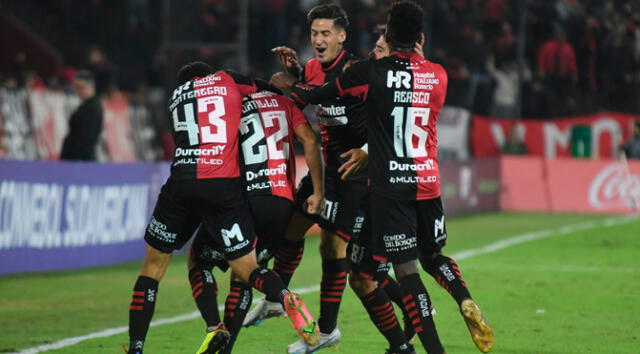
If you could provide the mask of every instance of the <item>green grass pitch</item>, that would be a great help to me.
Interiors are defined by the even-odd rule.
[[[459,217],[448,220],[449,245],[443,250],[449,255],[486,246],[528,232],[550,229],[563,231],[529,242],[516,244],[497,250],[489,249],[458,261],[471,292],[495,331],[496,338],[493,353],[524,353],[529,354],[640,353],[640,219],[611,226],[604,224],[605,216],[500,213]],[[64,339],[127,325],[130,295],[141,261],[114,266],[67,272],[45,273],[0,277],[0,352],[13,352]],[[347,287],[338,322],[343,335],[341,347],[328,353],[383,353],[386,342],[372,324],[356,296]],[[435,319],[442,340],[449,354],[479,353],[473,344],[455,303],[425,272],[422,278],[430,292],[437,314]],[[204,336],[204,322],[199,318],[152,327],[147,338],[145,354],[194,353]],[[187,279],[185,256],[176,256],[160,286],[154,320],[190,313],[196,309]],[[234,353],[283,353],[286,345],[298,339],[287,319],[273,319],[241,332]],[[291,284],[292,289],[319,284],[321,275],[317,236],[308,239],[303,261]],[[127,332],[90,340],[50,352],[55,353],[120,353],[120,345],[128,342]],[[220,290],[218,301],[222,305],[228,288],[228,276],[215,271]],[[313,314],[318,314],[319,291],[303,295]],[[562,230],[563,226],[583,224],[593,221],[597,226],[575,231]],[[415,342],[419,353],[424,353],[419,342]]]

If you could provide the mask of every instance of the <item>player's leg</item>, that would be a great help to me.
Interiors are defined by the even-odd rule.
[[[446,243],[447,235],[444,214],[441,199],[437,198],[418,202],[419,213],[418,217],[419,221],[418,234],[419,232],[420,261],[423,269],[431,275],[454,298],[458,305],[471,334],[473,341],[480,351],[487,352],[491,350],[494,339],[493,331],[484,318],[482,313],[472,297],[462,277],[460,269],[454,260],[442,254],[441,250]]]
[[[239,200],[234,196],[224,201],[220,206],[220,211],[212,221],[209,216],[203,216],[203,222],[206,228],[216,236],[215,242],[221,247],[235,276],[242,282],[249,284],[257,290],[272,298],[277,298],[287,313],[291,322],[302,338],[310,344],[315,344],[318,339],[318,333],[317,324],[309,313],[299,295],[290,292],[277,274],[273,271],[258,265],[254,246],[253,224],[247,202],[243,200]]]
[[[191,246],[188,264],[188,275],[193,297],[200,312],[207,326],[207,331],[218,326],[221,322],[217,301],[218,289],[217,284],[212,272],[211,259],[205,259],[204,254],[212,254],[210,245],[206,242],[211,240],[212,236],[205,231],[203,227],[200,227]]]
[[[411,344],[416,334],[415,329],[409,316],[407,311],[405,310],[403,302],[404,294],[402,289],[399,283],[388,274],[385,274],[383,278],[379,282],[379,287],[386,293],[390,300],[396,304],[401,308],[403,313],[404,331],[405,336]]]
[[[242,282],[250,284],[255,289],[272,298],[278,298],[278,300],[285,310],[293,326],[298,332],[302,339],[310,345],[316,345],[319,339],[319,330],[317,324],[302,301],[300,295],[290,292],[277,274],[273,271],[263,267],[258,266],[255,256],[255,251],[251,251],[250,253],[228,261],[233,271]],[[229,259],[233,257],[228,254]]]
[[[220,352],[223,353],[231,353],[240,331],[242,327],[243,321],[252,302],[252,290],[250,285],[240,280],[241,279],[233,274],[231,276],[230,290],[225,302],[224,323],[231,336],[230,340],[226,347]]]
[[[293,203],[287,199],[273,196],[263,196],[249,196],[249,203],[258,241],[257,240],[256,251],[259,264],[266,267],[269,261],[277,251],[282,252],[281,246],[285,234],[290,227],[290,223],[293,211]],[[286,313],[277,298],[266,297],[264,300],[258,302],[255,308],[246,315],[243,325],[248,326],[253,325],[257,326],[263,321],[272,317],[285,317]],[[281,262],[274,270],[278,269],[282,272],[285,268],[288,271],[299,264],[299,259],[295,260],[289,260],[295,263],[295,266],[291,264],[284,267]],[[302,233],[306,232],[306,230],[301,230]],[[288,283],[283,280],[286,286]]]
[[[205,227],[200,227],[191,248],[188,265],[189,273],[189,280],[191,285],[193,297],[200,312],[207,325],[205,337],[197,353],[208,353],[225,347],[230,339],[230,334],[225,325],[220,319],[217,300],[218,289],[215,279],[211,270],[215,264],[219,266],[222,264],[221,269],[225,271],[228,267],[222,256],[222,253],[214,249],[215,246],[212,241],[212,235],[205,231]]]
[[[360,232],[364,218],[363,206],[368,192],[366,183],[347,182],[334,178],[326,178],[325,183],[325,205],[318,223],[322,229],[321,233],[320,252],[322,259],[322,268],[323,272],[321,284],[320,313],[319,323],[321,334],[320,348],[331,346],[339,341],[341,335],[337,325],[339,309],[346,284],[348,268],[347,253],[348,240],[357,236]],[[288,353],[297,353],[308,350],[302,340],[287,346]]]
[[[373,241],[369,222],[365,221],[365,227],[357,240],[352,240],[349,246],[350,264],[349,284],[361,301],[368,313],[371,320],[386,339],[389,344],[389,353],[415,353],[414,349],[409,343],[399,324],[392,304],[386,292],[379,286],[381,282],[376,280],[384,280],[388,275],[389,263],[383,261],[381,257],[374,257],[373,247],[381,247],[380,243]],[[374,252],[379,254],[384,253],[384,249],[380,252]]]
[[[404,307],[408,313],[417,334],[427,353],[432,354],[440,354],[444,353],[444,349],[438,335],[432,315],[432,306],[430,297],[418,273],[418,268],[417,261],[412,260],[401,263],[394,263],[394,270],[401,286],[405,294],[403,301]]]
[[[320,316],[318,320],[321,333],[328,334],[332,333],[336,328],[339,309],[347,280],[348,265],[346,256],[348,243],[344,238],[333,232],[322,229],[321,233],[320,252],[322,260],[322,274],[320,300]]]
[[[303,204],[306,200],[313,192],[313,186],[310,178],[307,174],[300,182],[296,195],[296,201],[295,210],[292,216],[283,240],[277,250],[275,256],[273,270],[279,274],[284,283],[288,286],[295,271],[299,265],[303,255],[304,249],[304,238],[306,233],[316,222],[304,214],[304,209]]]
[[[197,226],[198,222],[197,218],[189,216],[189,211],[185,206],[184,200],[180,197],[180,193],[176,191],[179,187],[173,182],[168,181],[162,189],[153,213],[153,217],[146,230],[145,237],[147,248],[143,265],[139,275],[134,285],[132,299],[129,309],[129,336],[130,342],[128,352],[132,353],[141,354],[152,317],[154,312],[158,294],[158,285],[170,263],[172,251],[180,248],[190,237]]]
[[[417,224],[418,225],[416,201],[395,200],[372,194],[371,199],[371,221],[373,233],[373,240],[383,243],[388,260],[393,263],[395,274],[404,293],[403,304],[426,351],[430,354],[442,354],[444,349],[439,339],[431,313],[431,302],[428,293],[419,276],[417,263],[418,253]]]

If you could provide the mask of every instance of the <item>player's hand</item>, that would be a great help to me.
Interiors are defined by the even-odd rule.
[[[295,77],[288,73],[283,72],[279,72],[274,74],[269,82],[269,84],[270,84],[280,89],[285,90],[289,90],[293,84],[294,82],[295,84],[296,79]]]
[[[306,202],[304,203],[304,207],[306,211],[308,214],[317,215],[321,213],[324,205],[324,198],[322,194],[316,194],[314,193],[306,199]]]
[[[277,55],[282,65],[286,68],[293,68],[298,67],[298,62],[297,55],[296,51],[288,47],[284,46],[280,46],[272,49],[271,51]]]
[[[342,180],[346,180],[351,175],[358,172],[364,168],[365,168],[368,162],[368,154],[364,150],[360,149],[352,149],[340,155],[341,158],[349,159],[341,165],[338,169],[338,173],[342,173],[341,178]]]

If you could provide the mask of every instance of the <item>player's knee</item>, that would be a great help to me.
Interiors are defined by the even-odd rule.
[[[346,252],[348,243],[340,237],[332,233],[323,233],[321,238],[320,247],[320,254],[323,259],[339,259],[346,258]]]
[[[393,265],[395,274],[398,279],[405,277],[405,276],[418,273],[418,268],[417,261],[413,260],[407,262],[396,264]]]
[[[349,277],[349,282],[350,286],[353,290],[359,297],[363,297],[369,294],[375,290],[377,286],[376,282],[353,273],[351,273]]]
[[[420,262],[423,269],[425,271],[428,273],[433,275],[437,270],[437,263],[436,261],[438,257],[442,255],[441,252],[429,252],[422,254],[420,257]]]
[[[162,252],[148,245],[143,265],[140,274],[141,275],[149,277],[159,281],[161,280],[170,262],[172,254]]]
[[[250,276],[253,271],[259,268],[255,256],[255,251],[248,254],[233,260],[229,260],[228,262],[236,279],[249,284],[250,282]]]

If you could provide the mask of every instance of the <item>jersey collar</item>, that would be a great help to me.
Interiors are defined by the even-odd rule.
[[[414,53],[407,53],[396,51],[394,51],[389,55],[393,56],[393,55],[405,58],[409,58],[418,53],[412,52]]]
[[[332,70],[342,58],[345,54],[346,52],[343,48],[340,53],[334,60],[331,64],[331,65],[325,68],[322,64],[321,66],[323,71],[326,72]]]

